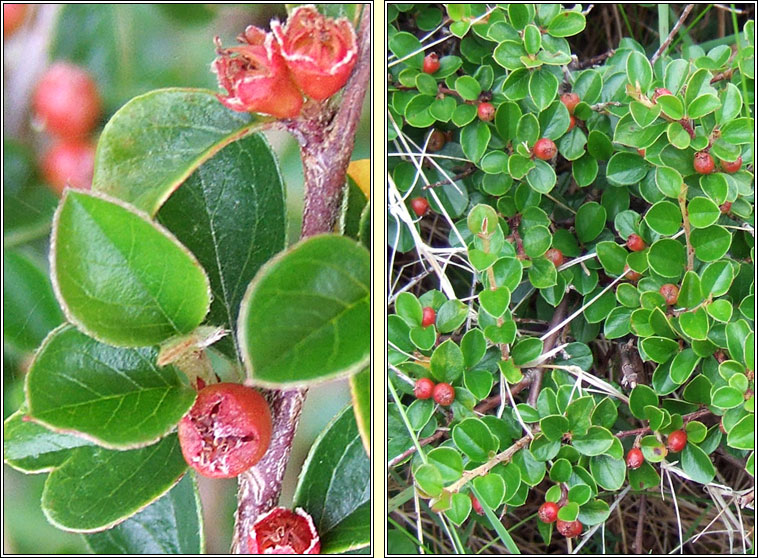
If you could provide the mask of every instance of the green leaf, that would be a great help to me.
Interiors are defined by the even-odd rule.
[[[687,348],[677,354],[672,361],[670,368],[670,379],[676,384],[680,385],[687,381],[701,359],[691,348]]]
[[[645,176],[649,169],[649,165],[644,158],[635,153],[621,152],[617,152],[609,159],[606,173],[608,179],[611,183],[619,186],[635,184],[641,181]]]
[[[590,458],[590,470],[592,476],[599,486],[610,491],[616,491],[622,486],[626,477],[626,465],[623,459],[615,459],[605,455],[597,455]]]
[[[570,161],[574,161],[581,158],[585,153],[585,146],[587,143],[587,138],[581,128],[575,126],[575,127],[559,139],[558,145],[559,151],[564,158]]]
[[[701,448],[694,444],[688,443],[682,451],[680,457],[682,469],[690,478],[696,482],[704,484],[711,482],[715,476],[715,469],[709,457]]]
[[[191,475],[186,475],[170,491],[141,511],[113,528],[102,532],[85,534],[85,540],[94,553],[99,555],[120,554],[200,554],[204,552],[203,521],[196,483]]]
[[[370,270],[369,253],[363,246],[345,237],[323,234],[301,241],[263,266],[249,286],[241,304],[238,332],[242,356],[248,371],[257,382],[266,385],[299,385],[356,372],[368,364],[370,349]]]
[[[397,315],[399,316],[411,327],[420,325],[422,321],[422,306],[418,299],[414,294],[407,292],[402,292],[397,297],[395,301],[395,310]]]
[[[475,163],[479,161],[485,153],[491,137],[490,127],[482,121],[477,121],[462,129],[460,133],[460,142],[464,153],[471,161]]]
[[[471,460],[477,462],[482,462],[488,460],[490,452],[496,451],[498,442],[484,422],[477,418],[470,417],[463,420],[452,428],[452,438],[458,448]]]
[[[657,188],[665,195],[675,199],[679,196],[683,182],[682,176],[676,169],[669,167],[656,167],[655,180]]]
[[[571,443],[582,455],[595,456],[605,453],[612,445],[614,438],[612,434],[605,428],[597,426],[591,426],[586,434],[573,437]]]
[[[468,314],[468,307],[459,300],[453,299],[444,302],[441,307],[437,310],[436,322],[436,326],[440,333],[451,333],[460,327],[464,322]]]
[[[231,111],[220,103],[213,92],[200,90],[174,88],[158,90],[136,97],[124,105],[111,119],[104,129],[98,142],[92,190],[100,191],[130,203],[153,215],[171,194],[196,168],[228,144],[261,127],[261,121],[251,118],[250,114]]]
[[[481,87],[477,80],[470,76],[466,75],[457,78],[455,82],[455,91],[465,100],[472,101],[477,99],[481,92]]]
[[[661,239],[653,243],[648,252],[647,257],[650,268],[660,275],[667,278],[678,279],[683,274],[686,263],[686,257],[685,248],[682,243],[677,240],[671,239]]]
[[[621,275],[624,271],[626,260],[628,254],[626,250],[614,242],[608,241],[601,241],[596,246],[596,250],[598,258],[606,272],[612,275],[617,276]]]
[[[662,95],[655,100],[657,104],[665,114],[674,120],[681,120],[684,115],[684,108],[680,99],[673,95]]]
[[[643,419],[647,418],[645,411],[645,406],[650,405],[656,407],[658,406],[658,398],[654,391],[649,386],[642,384],[637,384],[630,394],[629,404],[629,408],[632,414],[639,419]]]
[[[687,115],[693,119],[701,118],[706,115],[711,113],[721,106],[720,100],[714,94],[702,94],[687,104]]]
[[[707,297],[710,293],[713,297],[717,297],[727,293],[734,279],[734,272],[732,266],[727,261],[717,261],[706,266],[702,273],[701,282],[703,295]]]
[[[556,176],[553,167],[546,162],[538,159],[533,162],[533,167],[526,175],[527,181],[532,188],[534,190],[541,193],[549,193],[555,185],[556,181]]]
[[[229,328],[232,332],[229,345],[237,345],[236,333],[239,308],[246,287],[261,266],[285,247],[286,226],[283,182],[276,159],[268,143],[262,135],[254,134],[227,146],[199,167],[165,203],[158,213],[158,220],[172,232],[197,258],[209,276],[213,298],[207,321],[215,325]],[[236,350],[226,350],[227,354],[236,356]]]
[[[659,363],[663,363],[673,356],[675,352],[679,349],[678,343],[670,339],[656,336],[652,336],[641,340],[641,345],[642,349],[649,358],[655,362]]]
[[[634,86],[638,85],[644,90],[648,89],[653,79],[653,71],[650,62],[644,54],[637,51],[633,51],[629,53],[626,64],[626,71],[628,82]]]
[[[83,191],[67,190],[55,215],[51,253],[53,284],[59,301],[70,321],[94,338],[116,346],[143,346],[158,343],[173,335],[188,333],[201,323],[208,311],[210,300],[210,288],[208,278],[195,257],[164,228],[150,221],[148,217],[123,203]]]
[[[321,541],[322,554],[335,554],[364,547],[370,543],[371,491],[370,461],[363,447],[354,415],[350,407],[346,407],[324,429],[311,447],[300,474],[292,505],[305,508],[312,517]]]
[[[730,409],[738,406],[744,402],[743,392],[731,386],[722,386],[722,387],[715,389],[712,394],[712,404],[723,409]]]
[[[51,472],[46,480],[42,498],[42,509],[48,521],[59,528],[76,532],[87,532],[109,528],[133,515],[170,490],[185,472],[187,467],[176,434],[171,434],[154,445],[127,451],[111,450],[94,446],[83,447],[72,450],[69,458]]]
[[[521,339],[514,347],[513,346],[511,353],[514,362],[518,367],[534,361],[541,355],[543,348],[543,342],[539,338],[531,337]]]
[[[352,404],[356,422],[367,455],[370,454],[371,442],[371,367],[366,367],[360,372],[351,376],[349,380]]]
[[[93,340],[69,325],[65,325],[50,334],[39,350],[30,368],[26,386],[29,415],[54,430],[81,432],[103,446],[118,449],[130,448],[152,444],[170,431],[194,403],[196,392],[183,382],[177,369],[170,365],[160,368],[156,366],[157,348],[132,349],[112,347]]]
[[[30,352],[34,351],[49,332],[63,321],[63,316],[56,301],[50,281],[39,265],[26,255],[18,251],[6,251],[4,255],[3,276],[3,329],[4,343],[9,344],[21,351]]]
[[[755,432],[754,413],[750,413],[741,419],[729,430],[727,438],[727,444],[731,447],[741,450],[753,450],[755,443]]]
[[[554,37],[567,37],[575,35],[583,31],[586,25],[586,21],[585,17],[581,12],[575,11],[561,11],[552,19],[548,25],[547,30],[549,34]]]
[[[715,223],[720,216],[720,209],[715,203],[706,197],[699,196],[690,200],[687,208],[691,226],[695,228],[705,228]]]
[[[479,293],[479,300],[482,308],[495,318],[501,317],[507,310],[511,299],[511,292],[505,287],[499,287],[493,290],[485,289]]]
[[[706,340],[708,335],[708,318],[705,309],[701,307],[696,310],[684,313],[679,316],[679,323],[682,330],[686,335],[695,340]]]
[[[453,383],[463,373],[463,355],[461,350],[457,344],[452,340],[448,339],[436,347],[431,357],[430,368],[433,377],[439,382]]]
[[[543,417],[540,421],[540,429],[548,440],[553,441],[560,441],[564,434],[569,431],[569,423],[567,418],[562,415],[554,415],[556,414]]]
[[[484,498],[482,503],[486,503],[490,508],[494,508],[498,507],[505,497],[506,488],[504,479],[500,476],[491,472],[489,474],[473,479],[473,485],[476,491]]]
[[[535,105],[540,112],[546,109],[555,99],[558,89],[559,81],[551,72],[546,69],[541,69],[533,72],[530,77],[529,82],[529,93]]]
[[[589,242],[595,239],[602,231],[605,225],[607,215],[605,208],[596,202],[587,202],[580,207],[577,211],[575,219],[576,232],[578,239],[582,242]]]
[[[683,150],[690,146],[691,141],[691,137],[689,134],[679,122],[672,122],[667,127],[667,137],[670,143],[679,150]]]
[[[654,204],[648,211],[645,216],[645,221],[652,230],[662,235],[669,236],[673,235],[681,228],[682,222],[682,214],[679,207],[674,203],[667,201],[661,201]]]
[[[93,446],[93,443],[80,437],[69,434],[65,434],[52,431],[26,418],[24,408],[10,415],[4,422],[4,442],[3,451],[5,463],[18,470],[25,473],[38,473],[48,471],[63,464],[70,457],[72,449],[84,446]]]
[[[615,295],[611,289],[604,293],[596,300],[587,306],[584,310],[584,316],[588,323],[597,323],[602,322],[616,305]],[[602,289],[599,287],[586,295],[583,300],[583,304],[586,305],[599,294]]]
[[[469,370],[464,373],[464,383],[466,387],[476,399],[481,400],[488,396],[493,386],[493,378],[491,372],[484,370]],[[470,330],[474,332],[478,330]]]
[[[729,121],[724,124],[721,130],[721,139],[727,142],[738,145],[749,144],[753,143],[754,139],[754,123],[753,119],[744,117],[745,118],[737,118]]]
[[[695,251],[695,255],[700,261],[709,262],[715,261],[723,257],[728,251],[732,241],[732,236],[726,228],[718,225],[713,225],[708,227],[694,230],[691,235],[690,239]]]

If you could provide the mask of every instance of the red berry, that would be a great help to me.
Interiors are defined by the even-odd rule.
[[[324,16],[312,5],[302,5],[292,10],[284,26],[274,19],[271,24],[271,32],[275,38],[290,76],[299,89],[309,98],[320,101],[332,96],[345,85],[357,61],[358,55],[357,38],[352,24],[345,18],[334,19]],[[255,33],[255,43],[263,37],[262,44],[265,48],[271,59],[276,57],[275,48],[269,46],[266,34],[261,30]]]
[[[579,96],[575,93],[571,92],[572,93],[564,93],[560,98],[561,102],[565,105],[571,115],[573,115],[575,107],[579,104],[580,100]]]
[[[641,251],[645,249],[646,245],[643,239],[638,235],[633,233],[628,236],[626,244],[629,249],[633,251]]]
[[[440,64],[438,56],[436,53],[431,53],[426,55],[423,61],[423,72],[428,74],[432,74],[438,71],[440,67]]]
[[[178,424],[178,434],[183,455],[188,464],[202,475],[212,478],[229,478],[237,476],[259,462],[268,448],[271,439],[272,423],[268,403],[258,391],[240,384],[230,383],[218,383],[206,387],[200,391],[193,406]]]
[[[3,34],[5,39],[13,35],[23,23],[26,17],[27,9],[29,5],[25,4],[3,4]]]
[[[703,152],[696,153],[694,158],[693,165],[695,171],[700,174],[709,174],[713,172],[715,168],[715,163],[713,157],[709,153]]]
[[[583,527],[579,520],[569,522],[560,520],[557,520],[557,529],[561,534],[567,538],[572,538],[580,535],[582,531]]]
[[[447,139],[444,133],[440,130],[434,129],[430,135],[429,140],[427,144],[427,150],[430,152],[434,152],[438,151],[442,149],[446,143]]]
[[[429,207],[429,203],[424,197],[418,197],[414,198],[410,201],[411,208],[417,216],[421,217],[428,211]]]
[[[453,386],[447,383],[442,382],[435,386],[433,392],[433,397],[436,403],[442,406],[449,406],[455,400],[455,390]]]
[[[319,554],[321,549],[319,536],[316,530],[312,517],[301,508],[296,508],[294,512],[283,507],[275,507],[256,519],[248,536],[247,540],[249,553],[261,555],[268,554]]]
[[[479,103],[477,110],[479,118],[483,121],[487,122],[493,120],[495,116],[496,109],[491,103],[487,102]]]
[[[569,126],[567,131],[569,131],[575,127],[576,123],[576,119],[572,114],[570,117],[570,121]]]
[[[626,264],[624,269],[625,275],[625,277],[631,281],[637,282],[641,277],[641,274],[633,270],[627,265]]]
[[[562,253],[559,249],[555,248],[549,248],[545,254],[545,257],[549,260],[554,264],[556,268],[561,266],[564,262],[564,257]]]
[[[432,397],[433,391],[435,385],[433,381],[428,378],[419,378],[416,382],[414,386],[414,396],[418,399],[428,399]]]
[[[422,313],[422,327],[426,327],[435,323],[436,319],[436,313],[434,309],[430,307],[424,307]]]
[[[652,100],[654,103],[657,99],[657,98],[663,95],[672,95],[671,91],[665,88],[656,88],[652,96]]]
[[[726,214],[730,211],[732,206],[732,202],[726,201],[720,206],[720,210],[722,214]]]
[[[556,521],[559,509],[559,506],[554,502],[546,502],[542,504],[538,510],[538,516],[541,521],[545,523],[552,523]]]
[[[551,159],[557,154],[557,150],[556,146],[554,142],[548,138],[540,138],[535,144],[533,150],[534,156],[542,160],[546,161]]]
[[[741,169],[742,162],[742,158],[740,155],[736,160],[731,162],[725,161],[721,161],[721,167],[723,171],[730,174],[736,172]]]
[[[627,466],[631,469],[637,469],[643,464],[644,460],[644,456],[639,448],[631,448],[627,454],[626,458],[626,462]]]
[[[638,154],[643,157],[645,157],[646,153],[646,150],[643,148],[639,148],[641,149],[637,149]]]
[[[91,189],[95,155],[95,146],[92,142],[77,140],[62,140],[55,144],[44,156],[41,163],[42,170],[46,181],[56,192],[61,193],[65,186],[81,189]]]
[[[101,114],[101,102],[95,81],[85,69],[66,62],[59,62],[52,65],[43,76],[37,85],[32,101],[34,112],[49,133],[62,138],[79,138],[88,134],[93,130]]]
[[[670,284],[664,284],[659,290],[660,294],[664,297],[667,305],[671,306],[677,303],[678,298],[679,289],[676,285]]]
[[[673,452],[678,452],[682,451],[685,447],[687,442],[687,435],[685,431],[681,430],[677,430],[672,432],[668,435],[667,445],[669,450]]]
[[[472,505],[472,509],[479,515],[483,515],[484,511],[479,501],[473,494],[469,493]]]

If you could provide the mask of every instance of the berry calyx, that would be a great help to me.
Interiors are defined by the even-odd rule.
[[[411,208],[417,216],[421,217],[428,211],[429,207],[429,203],[424,197],[418,197],[414,198],[410,201]]]
[[[49,133],[58,137],[71,139],[84,137],[93,130],[101,114],[101,100],[94,80],[86,69],[66,62],[59,62],[52,65],[45,73],[37,84],[32,101],[34,113]]]
[[[662,96],[663,95],[672,95],[671,91],[665,88],[656,88],[652,96],[652,102],[653,100],[654,104],[658,97]]]
[[[433,391],[435,385],[433,381],[428,378],[423,377],[417,380],[414,386],[414,396],[418,399],[428,399],[432,397]]]
[[[431,53],[426,55],[423,61],[423,72],[428,74],[432,74],[438,71],[440,67],[440,64],[438,56],[436,53]]]
[[[685,447],[687,442],[687,435],[685,431],[681,430],[677,430],[672,432],[668,435],[667,444],[668,449],[673,452],[678,452],[682,451]]]
[[[639,448],[631,448],[627,454],[626,458],[626,462],[627,466],[631,469],[637,469],[643,464],[644,460],[644,456],[642,452]]]
[[[638,235],[633,233],[628,236],[626,244],[629,249],[633,251],[641,251],[645,249],[646,245],[643,239]]]
[[[561,534],[567,538],[572,538],[580,535],[583,528],[582,524],[579,520],[571,521],[566,521],[558,520],[556,525],[557,529]]]
[[[435,323],[436,319],[436,312],[433,308],[429,307],[424,307],[422,311],[422,327],[426,327]]]
[[[573,115],[575,107],[579,104],[580,100],[578,94],[571,92],[562,94],[560,98],[561,102],[565,105],[568,110],[570,115]]]
[[[557,519],[558,512],[560,508],[555,502],[546,502],[542,504],[538,510],[538,516],[540,520],[544,523],[554,523]]]
[[[722,214],[726,214],[730,212],[732,206],[732,202],[726,201],[721,205],[719,207]]]
[[[212,478],[232,478],[245,471],[260,461],[268,448],[271,438],[272,422],[268,403],[258,391],[244,385],[232,383],[218,383],[207,386],[200,391],[193,406],[178,424],[178,434],[183,456],[189,465],[204,476]]]
[[[664,297],[667,305],[671,306],[675,305],[678,299],[679,289],[676,285],[668,283],[670,284],[664,284],[659,290],[660,294]]]
[[[443,148],[447,141],[446,135],[440,130],[435,129],[431,132],[427,146],[427,150],[430,152],[437,152]]]
[[[435,402],[442,406],[449,406],[455,400],[455,390],[453,386],[448,383],[441,382],[435,386],[433,392],[433,397]]]
[[[555,143],[548,138],[540,138],[535,144],[533,148],[533,155],[539,159],[547,161],[553,158],[557,153],[557,149]]]
[[[484,511],[478,499],[471,493],[469,493],[472,505],[472,509],[479,515],[483,515]]]
[[[290,75],[299,89],[308,97],[318,101],[323,100],[333,95],[345,85],[357,61],[358,54],[357,39],[353,26],[346,18],[333,19],[323,15],[312,5],[302,5],[293,10],[284,25],[274,19],[271,24],[271,33],[276,40]],[[272,51],[266,40],[266,47]]]
[[[742,158],[740,155],[736,160],[731,162],[725,161],[720,162],[722,170],[727,173],[731,174],[736,172],[741,169],[742,163]]]
[[[568,128],[567,132],[568,131],[572,130],[575,126],[576,124],[576,120],[575,116],[571,115],[569,124]]]
[[[646,152],[645,148],[639,148],[641,149],[637,149],[638,154],[643,157],[645,157],[646,153]]]
[[[554,264],[556,268],[561,266],[564,262],[564,257],[562,253],[559,249],[555,248],[549,248],[545,254],[545,257]]]
[[[42,171],[46,181],[59,195],[67,185],[79,189],[90,189],[92,183],[95,155],[95,146],[93,142],[77,140],[63,140],[56,143],[50,150],[45,153],[41,162]]]
[[[3,4],[3,35],[5,39],[13,35],[23,23],[26,17],[28,5],[26,4]]]
[[[715,168],[715,163],[713,157],[709,153],[703,152],[699,152],[695,154],[693,162],[693,167],[696,172],[700,174],[709,174],[713,172]]]
[[[488,102],[483,102],[478,105],[477,110],[478,117],[483,121],[488,122],[494,119],[496,111],[495,106]]]
[[[320,554],[320,539],[311,516],[301,508],[297,508],[293,511],[283,507],[276,507],[257,518],[247,538],[249,554]]]

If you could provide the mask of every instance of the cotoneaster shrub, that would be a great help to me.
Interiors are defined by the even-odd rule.
[[[603,23],[597,9],[624,10],[624,6],[566,7],[557,4],[401,4],[388,8],[388,384],[389,552],[480,553],[650,552],[678,552],[683,541],[694,551],[708,552],[691,540],[724,514],[741,517],[727,528],[740,532],[739,551],[752,552],[754,449],[754,21],[724,8],[729,36],[712,46],[674,42],[677,17],[686,26],[714,6],[638,8],[662,33],[649,45],[625,37],[597,59],[578,59],[569,44],[585,44]],[[419,378],[454,387],[455,399],[449,408],[412,395]],[[435,53],[440,69],[425,74],[422,61]],[[422,308],[436,311],[434,326],[424,327]],[[477,113],[484,102],[496,110],[491,122]],[[413,212],[418,196],[429,201],[428,213]],[[645,519],[665,513],[672,530]],[[430,138],[445,135],[442,148],[429,149]],[[731,549],[726,535],[713,535],[720,548]],[[472,514],[472,495],[486,515]],[[613,520],[622,511],[634,519]]]
[[[23,380],[20,402],[4,421],[4,463],[23,473],[45,473],[41,508],[47,521],[59,529],[82,534],[95,554],[202,554],[206,549],[199,480],[234,478],[239,485],[235,513],[222,517],[232,530],[231,553],[323,553],[367,552],[370,542],[370,215],[369,192],[370,160],[351,161],[370,76],[370,5],[279,6],[282,21],[272,20],[269,29],[243,26],[234,47],[207,33],[202,60],[195,60],[215,88],[171,87],[142,92],[108,112],[103,130],[95,130],[103,107],[111,107],[115,84],[142,74],[112,74],[100,64],[110,43],[106,28],[128,33],[139,13],[160,17],[157,6],[66,5],[58,8],[57,20],[79,29],[83,35],[55,37],[53,52],[80,65],[58,61],[44,74],[31,101],[29,129],[44,143],[47,135],[61,138],[43,158],[43,174],[61,196],[38,213],[43,226],[12,238],[16,248],[4,253],[4,344],[6,360]],[[342,378],[350,401],[320,412],[324,426],[314,441],[305,443],[304,464],[289,461],[308,387]],[[28,159],[19,139],[6,152],[11,172],[4,172],[4,195],[26,209],[39,200],[26,189],[36,178],[16,163]],[[303,146],[284,168],[265,136],[272,129],[291,133]],[[304,209],[290,237],[285,174],[298,180]],[[291,500],[280,504],[284,471],[296,469],[298,482]],[[49,279],[31,256],[39,250],[49,256]],[[108,63],[137,70],[137,61],[113,56]],[[143,45],[131,45],[122,55],[128,58]],[[184,5],[176,7],[184,16],[193,9]],[[142,85],[129,83],[131,96]]]

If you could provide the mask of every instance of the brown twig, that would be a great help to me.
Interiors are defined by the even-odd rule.
[[[424,186],[422,189],[429,189],[450,184],[452,185],[453,183],[474,173],[477,169],[475,165],[469,165],[467,168],[458,174],[448,179],[441,180]]]
[[[618,438],[648,434],[652,431],[650,427],[645,427],[619,432],[614,435]],[[711,415],[713,412],[706,408],[704,408],[689,414],[682,417],[684,424],[703,416]]]
[[[642,494],[639,500],[638,520],[637,521],[636,531],[634,543],[634,550],[635,554],[640,555],[644,554],[643,546],[642,546],[644,518],[645,518],[646,495]]]
[[[687,17],[694,6],[694,4],[688,4],[683,11],[678,20],[670,32],[666,39],[656,51],[653,55],[650,61],[652,65],[666,50],[672,42],[673,38],[681,27]]]
[[[542,377],[544,373],[544,368],[539,368],[535,370],[534,378],[531,384],[530,390],[527,402],[530,406],[535,406],[540,390],[542,381]],[[565,317],[568,303],[568,295],[566,292],[561,302],[556,309],[553,317],[547,327],[547,331],[550,331],[563,321]],[[553,349],[562,330],[560,329],[553,332],[543,343],[543,352],[548,352]]]
[[[284,127],[294,135],[300,143],[305,182],[305,200],[301,238],[332,231],[338,214],[347,169],[354,144],[354,139],[370,77],[371,65],[370,38],[370,6],[364,5],[358,35],[359,53],[357,62],[339,104],[313,104],[300,118],[284,123]],[[307,389],[262,390],[270,405],[273,421],[272,442],[263,459],[255,466],[238,477],[238,503],[232,549],[233,553],[245,553],[247,536],[256,518],[276,505],[280,497],[282,482]]]

